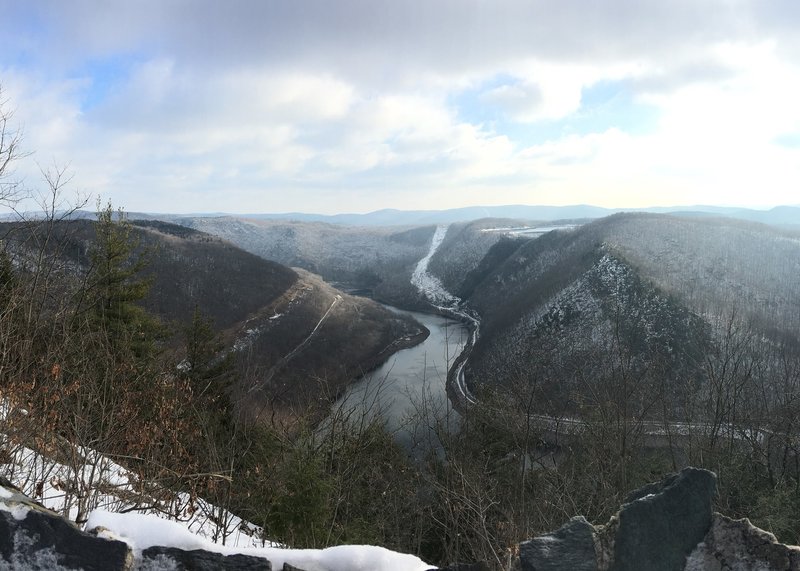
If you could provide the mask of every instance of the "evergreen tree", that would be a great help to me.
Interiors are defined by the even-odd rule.
[[[122,209],[115,214],[110,203],[103,208],[98,208],[94,242],[89,252],[91,267],[88,281],[89,319],[96,328],[106,333],[112,346],[119,348],[123,345],[130,347],[137,358],[153,357],[157,352],[157,341],[162,337],[164,332],[158,319],[148,313],[137,303],[147,295],[152,281],[141,274],[148,264],[146,253],[142,251],[129,221],[125,219]]]
[[[8,304],[13,289],[16,283],[16,281],[12,263],[8,255],[5,251],[0,251],[0,311],[4,310]]]
[[[223,344],[213,329],[211,320],[202,314],[199,307],[195,306],[191,322],[184,330],[186,349],[186,357],[179,366],[180,375],[188,384],[188,389],[192,396],[192,402],[207,436],[207,446],[228,447],[233,425],[231,398],[230,392],[234,374],[232,353],[225,353]]]
[[[227,392],[231,382],[232,372],[232,354],[223,354],[224,345],[214,332],[211,320],[203,315],[199,307],[195,306],[191,322],[184,330],[186,349],[186,357],[180,368],[182,376],[190,381],[195,395],[199,398],[217,403],[219,408],[226,408]]]

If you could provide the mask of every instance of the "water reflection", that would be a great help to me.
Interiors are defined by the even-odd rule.
[[[334,405],[334,414],[348,417],[351,422],[363,423],[380,415],[384,418],[387,428],[395,434],[396,439],[410,450],[414,450],[421,442],[436,444],[436,430],[457,427],[458,415],[450,405],[446,392],[447,371],[464,346],[468,336],[468,329],[459,322],[439,316],[401,310],[386,306],[393,311],[412,316],[430,330],[430,335],[423,343],[395,354],[382,366],[353,384]]]

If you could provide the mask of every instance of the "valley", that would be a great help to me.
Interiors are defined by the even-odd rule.
[[[798,266],[797,239],[788,231],[729,220],[646,214],[623,214],[593,222],[544,223],[491,219],[419,228],[346,227],[291,221],[251,221],[236,219],[186,219],[182,223],[212,229],[255,251],[319,270],[372,297],[407,308],[424,308],[462,321],[470,332],[461,355],[452,355],[447,386],[455,410],[476,402],[482,390],[522,391],[533,408],[525,414],[539,424],[547,443],[569,442],[572,434],[586,429],[578,416],[587,396],[612,398],[620,376],[631,378],[625,397],[638,412],[631,428],[652,442],[662,439],[673,445],[686,426],[712,429],[686,398],[711,399],[703,380],[712,365],[708,354],[736,319],[736,327],[760,327],[769,321],[764,342],[774,352],[786,344],[796,344],[799,292],[791,291]],[[730,269],[723,280],[714,277],[721,264]],[[729,246],[734,241],[740,262],[732,261]],[[394,268],[391,272],[377,271],[367,261],[378,260],[376,268]],[[771,262],[757,252],[771,251]],[[757,300],[771,299],[769,307]],[[742,291],[755,285],[759,290]]]
[[[13,383],[4,390],[10,395],[36,394],[24,410],[45,411],[5,422],[13,453],[40,454],[36,435],[48,418],[68,428],[78,406],[94,410],[108,380],[74,383],[99,371],[113,371],[117,404],[107,410],[111,424],[94,415],[66,430],[66,440],[84,442],[113,460],[131,453],[131,438],[112,429],[115,422],[142,423],[136,463],[118,469],[157,478],[182,493],[173,504],[136,494],[143,511],[171,504],[188,521],[194,493],[204,498],[197,506],[246,521],[271,539],[312,546],[356,540],[387,545],[443,562],[460,553],[483,561],[498,557],[500,544],[552,526],[562,511],[579,509],[601,519],[620,501],[619,493],[658,470],[700,463],[724,475],[721,499],[729,513],[759,516],[759,507],[741,496],[743,484],[759,503],[797,480],[793,417],[800,389],[798,342],[800,239],[795,231],[726,219],[631,213],[594,220],[555,222],[495,218],[426,226],[350,227],[313,222],[211,218],[127,220],[101,213],[101,221],[63,220],[44,225],[2,225],[5,256],[26,289],[10,290],[25,310],[29,291],[41,291],[38,321],[8,311],[2,319],[28,330],[49,351],[47,361],[3,361]],[[103,280],[99,242],[129,246]],[[82,470],[65,463],[63,453],[51,462],[64,480],[80,482]],[[159,416],[139,420],[125,415],[155,397]],[[333,526],[334,539],[320,540],[316,525]],[[492,533],[476,533],[487,518],[502,526]],[[408,532],[434,541],[413,549]],[[47,390],[32,393],[26,370]],[[471,538],[457,546],[448,536],[454,530]],[[561,507],[533,510],[535,497]],[[363,529],[365,520],[381,526],[378,537]],[[71,351],[76,326],[84,348]],[[178,460],[196,468],[180,472],[171,468]],[[101,299],[118,299],[110,309],[96,305]],[[19,336],[6,327],[6,347]],[[38,485],[34,476],[25,485],[34,496]],[[164,378],[156,391],[149,378]],[[769,472],[784,474],[770,485]],[[608,487],[590,493],[597,480]]]
[[[800,3],[748,0],[705,2],[358,1],[120,2],[5,2],[0,14],[0,538],[0,570],[151,571],[242,569],[297,571],[800,571],[800,48]]]

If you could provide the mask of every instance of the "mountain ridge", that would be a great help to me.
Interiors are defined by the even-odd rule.
[[[630,213],[611,216],[570,231],[555,231],[538,238],[512,243],[477,280],[466,302],[482,316],[482,333],[468,364],[467,377],[471,387],[524,380],[544,391],[545,402],[579,406],[580,398],[566,397],[571,391],[592,390],[592,380],[626,371],[643,381],[666,384],[675,398],[692,386],[702,388],[712,356],[724,346],[733,326],[767,354],[798,345],[797,326],[800,294],[794,277],[800,269],[800,236],[756,223],[724,219],[695,219],[656,214]]]
[[[227,352],[232,352],[240,362],[238,366],[255,372],[242,379],[250,385],[236,387],[236,391],[250,396],[242,401],[253,410],[265,402],[302,404],[316,401],[320,390],[331,399],[347,385],[403,347],[425,337],[426,331],[421,325],[387,310],[372,300],[347,295],[308,271],[293,269],[250,253],[223,239],[191,228],[158,221],[135,221],[131,227],[138,251],[148,260],[141,276],[150,280],[151,286],[141,305],[178,331],[190,325],[195,308],[210,319]],[[94,239],[94,224],[88,220],[59,221],[51,228],[50,247],[63,262],[66,279],[78,278],[92,267],[89,252]],[[1,227],[4,245],[22,259],[32,243],[45,241],[35,233],[45,230],[7,223]],[[285,357],[302,344],[303,357],[286,366]],[[180,343],[176,332],[167,345],[176,351]]]
[[[126,212],[130,219],[157,220],[175,222],[183,218],[233,218],[257,220],[273,220],[307,222],[321,222],[345,226],[413,226],[467,222],[485,218],[504,218],[546,222],[569,219],[595,219],[618,213],[642,212],[671,214],[692,217],[728,217],[774,225],[796,227],[800,226],[800,205],[779,205],[764,209],[728,206],[704,205],[685,205],[638,207],[603,207],[587,204],[565,205],[516,205],[470,206],[446,209],[410,210],[387,208],[364,213],[321,214],[310,212],[258,213],[200,212],[174,213]],[[78,210],[69,215],[75,218],[93,218],[94,212]],[[7,215],[1,219],[14,220],[18,215]],[[27,213],[27,216],[36,217],[36,213]]]

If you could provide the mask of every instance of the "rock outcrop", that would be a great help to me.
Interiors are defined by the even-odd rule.
[[[712,518],[712,503],[716,490],[716,476],[710,471],[688,468],[677,474],[666,478],[660,482],[648,485],[631,494],[616,516],[604,531],[614,548],[607,555],[610,571],[638,571],[645,569],[652,571],[676,571],[682,569],[686,558],[709,530]]]
[[[137,561],[136,569],[142,571],[168,569],[179,571],[273,571],[271,563],[263,558],[237,554],[225,556],[220,554],[202,550],[192,550],[188,551],[172,547],[162,547],[151,547],[142,551],[141,561]],[[282,571],[288,571],[285,564]],[[292,566],[288,566],[292,570],[296,570]]]
[[[557,571],[563,569],[568,569],[572,571],[598,571],[595,550],[595,529],[582,515],[573,518],[566,524],[556,531],[533,539],[520,545],[520,556],[523,571]]]
[[[557,531],[521,543],[519,565],[522,571],[724,571],[800,571],[800,548],[779,544],[774,536],[751,525],[748,520],[734,520],[712,512],[712,503],[716,488],[716,477],[712,472],[693,468],[687,469],[635,491],[606,525],[593,526],[582,517],[575,517]]]
[[[387,569],[387,561],[395,562],[394,556],[406,563],[412,560],[424,567],[424,563],[415,557],[371,546],[357,546],[353,548],[332,548],[338,555],[324,562],[309,555],[302,559],[309,564],[291,565],[283,555],[278,563],[263,552],[222,554],[202,549],[192,549],[167,527],[178,527],[185,536],[194,537],[189,531],[171,522],[162,522],[168,526],[149,530],[144,535],[163,534],[165,541],[178,540],[173,545],[145,547],[134,552],[128,543],[118,540],[114,531],[98,526],[87,533],[54,512],[43,507],[24,495],[8,481],[0,476],[0,571],[71,571],[218,571],[307,571],[333,568],[362,569],[369,569],[373,559],[379,561],[382,569]],[[484,566],[457,565],[444,570],[461,571],[489,571]],[[186,549],[174,546],[183,545]],[[286,553],[294,550],[279,551]]]
[[[734,520],[717,513],[713,518],[710,530],[701,543],[697,545],[686,561],[685,571],[770,571],[775,570],[800,571],[800,547],[783,545],[771,534],[754,526],[746,519]]]
[[[128,545],[120,541],[106,539],[85,533],[72,523],[34,502],[19,492],[3,479],[0,484],[0,569],[38,570],[81,569],[88,571],[110,571],[131,569],[133,558]]]
[[[771,534],[753,526],[747,519],[735,520],[711,512],[716,483],[714,473],[688,467],[681,472],[644,487],[631,494],[618,513],[605,525],[594,526],[581,516],[575,517],[559,529],[520,544],[519,570],[528,571],[800,571],[800,547],[783,545]],[[170,569],[179,570],[216,570],[277,571],[266,558],[246,555],[224,555],[201,550],[184,550],[173,547],[149,547],[135,557],[126,543],[107,538],[105,533],[86,533],[70,522],[31,500],[0,477],[0,569],[113,571]],[[487,571],[484,564],[455,564],[440,571]],[[304,571],[287,564],[279,568],[283,571]]]

